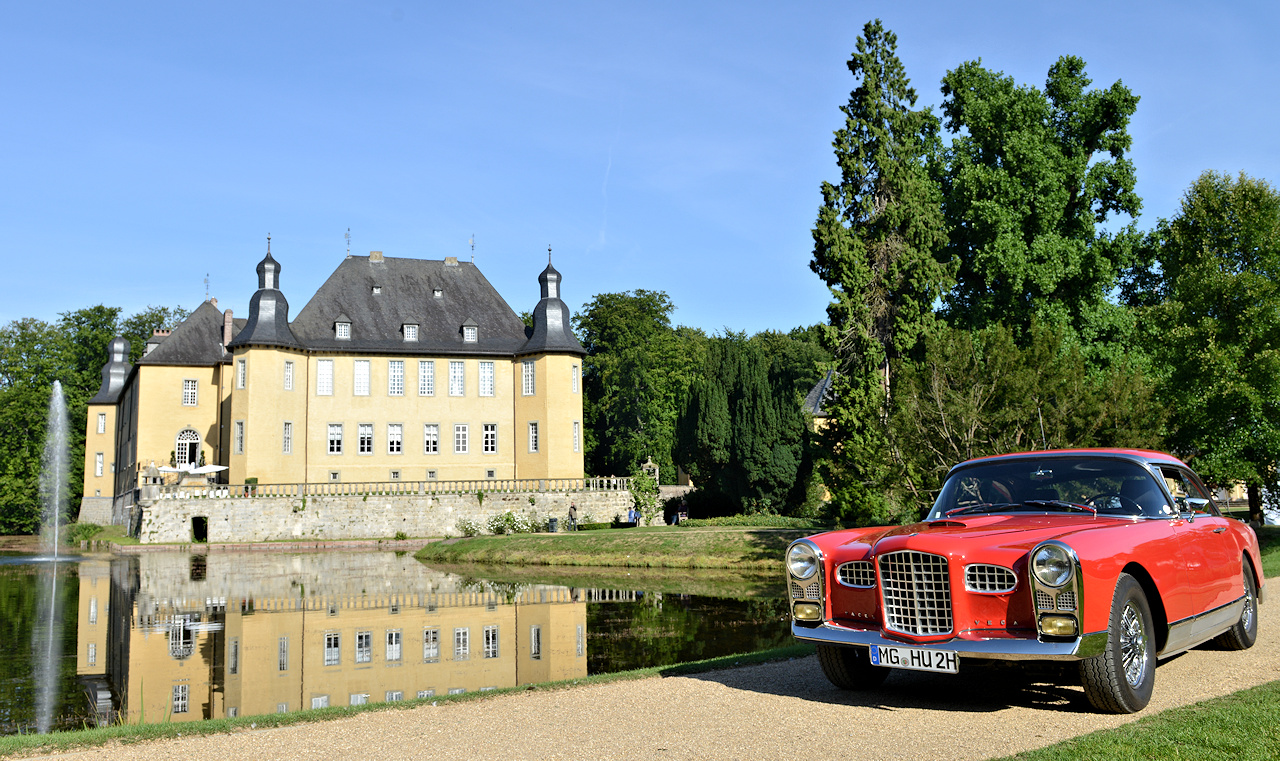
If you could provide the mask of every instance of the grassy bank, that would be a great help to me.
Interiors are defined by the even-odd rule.
[[[590,676],[578,679],[518,686],[501,689],[387,703],[374,703],[357,706],[314,709],[286,713],[174,723],[131,724],[39,735],[18,735],[0,736],[0,757],[46,754],[118,743],[130,743],[279,727],[302,723],[329,721],[367,712],[410,709],[426,704],[432,705],[489,699],[514,692],[559,690],[585,685],[596,685],[659,676],[678,676],[809,656],[814,652],[811,645],[794,645],[788,647],[667,666],[652,667],[623,672]]]
[[[687,594],[740,599],[760,597],[782,598],[785,592],[785,582],[779,568],[767,572],[730,569],[701,569],[694,575],[684,568],[594,567],[469,564],[433,562],[429,563],[432,569],[472,579],[511,584],[545,584],[572,587],[622,589],[634,589],[667,594]]]
[[[1257,529],[1262,557],[1263,575],[1268,578],[1280,575],[1280,526],[1267,526]]]
[[[780,572],[784,549],[794,539],[813,533],[801,530],[736,527],[692,528],[657,526],[599,531],[471,537],[437,542],[422,549],[415,557],[426,563],[481,563],[519,565],[726,569]]]

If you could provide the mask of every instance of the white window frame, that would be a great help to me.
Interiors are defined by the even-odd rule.
[[[469,627],[458,627],[454,629],[454,661],[469,660]]]
[[[354,396],[369,396],[371,383],[371,364],[370,360],[360,360],[358,359],[353,361],[353,387],[352,392]]]
[[[435,455],[440,453],[440,425],[436,423],[425,423],[423,429],[423,451],[424,455]]]
[[[461,361],[449,361],[449,396],[465,396],[465,362]]]
[[[530,628],[530,658],[536,660],[540,660],[542,646],[541,629],[541,625],[532,625]]]
[[[498,451],[498,425],[495,423],[482,424],[482,454],[496,454]]]
[[[311,708],[314,709],[325,708],[329,707],[330,703],[329,695],[314,696],[311,700]]]
[[[537,421],[530,421],[528,424],[528,449],[529,453],[539,453],[539,425]]]
[[[575,453],[581,451],[581,425],[579,421],[573,421],[573,450]]]
[[[454,454],[469,454],[469,424],[454,424]]]
[[[370,696],[369,693],[349,693],[349,705],[352,706],[363,705],[367,704]]]
[[[389,690],[385,692],[385,702],[398,702],[403,700],[403,691],[399,690]]]
[[[335,338],[338,340],[350,340],[351,336],[351,323],[347,322],[335,322]]]
[[[476,343],[478,340],[478,326],[463,326],[462,333],[463,331],[463,339],[465,343]]]
[[[372,659],[372,631],[357,631],[355,637],[355,663],[369,663]]]
[[[396,423],[386,425],[387,435],[387,454],[392,455],[398,455],[403,453],[403,424]]]
[[[183,379],[182,402],[182,406],[198,406],[198,381],[194,379]]]
[[[484,626],[483,631],[483,659],[497,659],[500,655],[499,626],[494,624]]]
[[[524,360],[522,363],[522,396],[532,396],[536,395],[536,365],[534,360]]]
[[[479,367],[478,394],[482,397],[491,397],[495,396],[495,374],[496,376],[495,362],[491,361],[479,361]]]
[[[189,685],[185,683],[174,685],[172,689],[172,714],[188,713],[189,707]]]
[[[285,391],[292,391],[294,388],[294,362],[287,360],[284,363],[284,375],[283,386]]]
[[[334,393],[334,361],[331,359],[321,359],[317,360],[316,391],[316,396],[332,396]]]
[[[439,628],[434,627],[424,629],[423,636],[423,663],[434,663],[439,661],[440,655]]]
[[[343,455],[343,423],[329,423],[327,426],[327,445],[326,450],[329,455]]]
[[[293,423],[290,421],[283,421],[282,434],[282,453],[290,456],[293,452]]]
[[[403,329],[403,340],[406,342],[414,342],[418,341],[418,330],[419,326],[416,324],[404,324]]]
[[[404,360],[388,360],[388,388],[387,392],[389,396],[404,396]]]
[[[246,387],[247,373],[247,362],[245,358],[237,359],[236,389],[243,389]]]
[[[434,360],[420,360],[418,364],[419,379],[418,392],[419,396],[434,396],[435,364]]]
[[[234,421],[234,427],[233,454],[242,455],[245,453],[245,440],[246,436],[245,427],[245,421],[241,420]]]
[[[371,423],[357,423],[357,455],[372,455],[374,451],[374,425]]]
[[[331,631],[325,633],[323,659],[324,666],[335,666],[341,664],[340,652],[341,646],[341,633]]]
[[[102,477],[104,474],[104,458],[105,456],[103,452],[96,452],[95,456],[94,473],[96,477]]]
[[[289,665],[289,636],[281,636],[278,640],[278,672],[284,672],[288,671]]]
[[[580,393],[580,366],[576,364],[571,366],[571,389],[572,393]]]
[[[106,413],[98,413],[97,418],[97,434],[104,434],[106,430]]]
[[[95,666],[97,662],[97,647],[96,643],[90,642],[87,647],[87,665],[91,666]]]
[[[239,672],[240,648],[239,638],[231,638],[229,645],[228,672],[231,675],[237,675]]]
[[[403,650],[403,638],[401,630],[397,629],[386,630],[385,637],[385,658],[386,662],[398,662],[402,660]]]

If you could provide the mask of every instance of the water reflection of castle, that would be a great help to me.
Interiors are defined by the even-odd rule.
[[[407,699],[581,677],[587,675],[586,604],[590,592],[548,585],[510,588],[462,580],[390,553],[337,553],[302,555],[150,553],[81,564],[77,672],[96,695],[100,719],[109,719],[112,705],[128,722],[183,721]]]

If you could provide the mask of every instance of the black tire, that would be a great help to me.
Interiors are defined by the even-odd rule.
[[[1154,623],[1146,597],[1140,585],[1132,576],[1122,573],[1118,579],[1111,607],[1107,646],[1102,654],[1080,661],[1079,669],[1086,696],[1096,710],[1111,713],[1134,713],[1146,707],[1153,692],[1156,664]]]
[[[1243,564],[1243,582],[1246,600],[1244,609],[1239,620],[1233,627],[1216,638],[1215,643],[1227,650],[1244,650],[1250,648],[1256,640],[1258,623],[1256,582],[1250,565],[1246,560]]]
[[[883,683],[890,669],[886,667],[879,667],[871,664],[867,647],[846,647],[818,644],[816,648],[819,662],[826,677],[834,686],[846,690],[857,690],[872,689]]]

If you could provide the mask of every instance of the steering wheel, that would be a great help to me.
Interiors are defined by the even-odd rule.
[[[1142,513],[1142,507],[1136,501],[1116,493],[1100,493],[1088,499],[1084,502],[1101,512],[1107,512],[1138,515]]]

